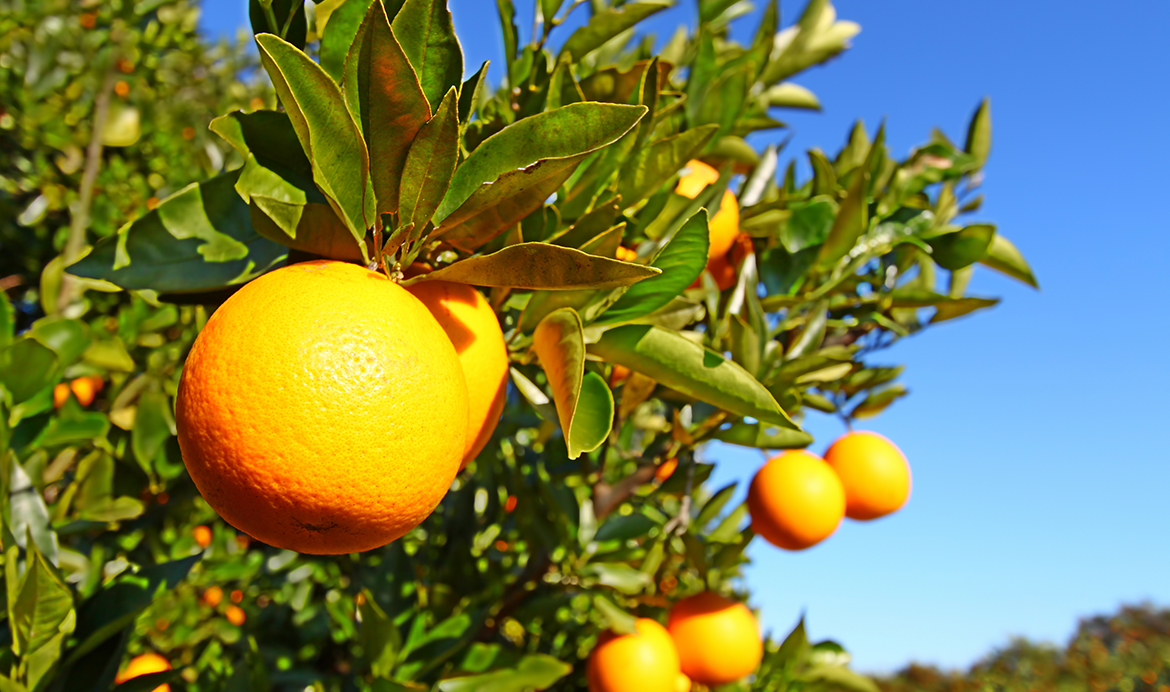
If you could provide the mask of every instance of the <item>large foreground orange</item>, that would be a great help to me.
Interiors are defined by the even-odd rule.
[[[680,601],[672,608],[668,622],[668,629],[678,652],[682,672],[695,682],[711,686],[722,685],[739,679],[753,672],[759,666],[763,653],[763,645],[757,620],[745,605],[711,592],[703,592]]]
[[[719,208],[709,220],[709,240],[708,259],[720,258],[726,255],[734,243],[739,231],[739,208],[736,196],[728,189],[722,196]],[[680,179],[676,187],[676,193],[693,200],[709,185],[717,181],[719,177],[719,172],[707,164],[697,160],[691,160],[686,165],[686,172]]]
[[[833,443],[825,453],[825,461],[836,471],[842,482],[846,498],[846,516],[856,520],[872,520],[889,514],[901,508],[908,499],[911,488],[910,468],[904,455],[894,443],[877,433],[865,431],[857,431],[846,434]]]
[[[636,622],[636,633],[616,636],[611,633],[603,634],[589,659],[587,670],[590,692],[675,692],[680,686],[680,669],[679,658],[669,633],[655,620],[640,617]]]
[[[448,490],[463,457],[468,410],[467,389],[455,348],[427,308],[407,291],[379,274],[356,265],[333,261],[314,261],[281,268],[247,284],[215,311],[196,340],[183,370],[176,403],[178,438],[186,467],[203,497],[232,526],[267,544],[306,553],[341,554],[381,547],[406,533],[431,513]]]
[[[437,280],[422,282],[409,287],[408,291],[426,305],[450,339],[458,354],[468,388],[469,404],[468,430],[462,464],[463,468],[480,453],[489,440],[504,408],[508,373],[508,355],[499,321],[489,303],[477,289],[468,285]]]
[[[144,675],[168,671],[172,668],[168,660],[157,654],[149,652],[133,658],[123,670],[116,675],[115,682],[119,684]],[[154,688],[151,692],[170,692],[170,685],[164,684]]]
[[[770,460],[758,471],[751,484],[747,500],[751,517],[753,531],[774,545],[789,550],[801,550],[812,546],[831,535],[837,528],[844,516],[846,502],[843,486],[833,469],[820,458],[808,451],[787,451]]]

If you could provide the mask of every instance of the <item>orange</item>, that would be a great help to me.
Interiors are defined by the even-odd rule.
[[[636,632],[620,636],[609,633],[603,634],[590,657],[587,668],[590,692],[675,692],[680,672],[679,658],[669,634],[658,622],[647,618],[639,618],[636,622]]]
[[[622,261],[633,262],[637,260],[639,254],[634,250],[621,245],[616,250],[615,258]]]
[[[472,286],[442,281],[425,281],[409,287],[409,291],[427,307],[447,334],[455,348],[467,383],[469,411],[466,443],[461,469],[475,458],[488,442],[497,424],[504,407],[509,364],[507,351],[498,318],[488,302],[479,291]]]
[[[65,404],[69,397],[71,389],[69,385],[65,383],[58,383],[53,390],[53,400],[54,408],[60,408]]]
[[[195,527],[192,532],[196,543],[202,548],[206,548],[211,544],[213,536],[212,532],[209,527],[202,525]]]
[[[610,388],[615,387],[626,379],[630,374],[630,369],[625,366],[618,364],[614,364],[611,372],[610,381]]]
[[[725,256],[731,248],[739,231],[739,209],[736,196],[728,189],[723,195],[719,208],[709,220],[709,240],[708,259]],[[709,185],[717,181],[719,177],[718,171],[701,161],[691,159],[685,167],[686,172],[680,179],[676,187],[676,193],[693,200]]]
[[[680,672],[676,679],[675,692],[690,692],[692,685],[692,680],[686,675]]]
[[[746,256],[755,253],[750,234],[739,233],[736,237],[733,245],[728,254],[712,258],[707,262],[706,271],[711,273],[720,291],[724,291],[734,286],[737,282],[740,265]],[[702,286],[702,277],[700,276],[689,288],[697,288]]]
[[[655,478],[659,483],[663,483],[671,477],[678,466],[678,462],[677,458],[669,458],[655,469]]]
[[[101,377],[95,376],[85,376],[74,379],[70,384],[70,389],[79,402],[83,406],[88,406],[94,399],[96,395],[102,388],[104,383]]]
[[[790,550],[801,550],[812,546],[831,535],[837,528],[845,514],[845,492],[841,482],[830,466],[814,454],[802,450],[785,452],[770,460],[758,471],[751,484],[747,501],[751,517],[753,531],[778,547]]]
[[[225,612],[225,616],[229,623],[237,627],[243,625],[246,620],[246,615],[242,608],[232,605],[233,606],[228,606]]]
[[[153,673],[168,671],[172,669],[166,658],[154,653],[146,653],[133,658],[125,668],[115,678],[115,683],[120,684],[134,678]],[[164,684],[154,688],[153,692],[170,692],[170,685]]]
[[[204,591],[203,598],[204,602],[209,606],[214,608],[222,601],[223,595],[223,591],[221,587],[217,586],[211,586]]]
[[[753,672],[759,666],[763,653],[763,644],[756,618],[744,604],[723,597],[713,592],[703,592],[682,600],[674,605],[668,618],[668,629],[677,649],[682,672],[695,682],[710,686],[722,685],[739,679]]]
[[[907,461],[900,449],[885,437],[873,432],[858,431],[848,433],[834,442],[825,453],[825,460],[837,473],[843,485],[846,499],[846,517],[857,520],[872,520],[895,512],[905,504],[911,491],[911,472]]]
[[[195,341],[182,372],[176,403],[177,438],[190,476],[207,502],[231,525],[263,543],[304,553],[339,554],[370,550],[395,540],[423,521],[442,500],[461,464],[467,426],[467,389],[456,350],[427,308],[407,291],[380,274],[359,266],[336,261],[322,260],[282,267],[247,284],[216,309]]]

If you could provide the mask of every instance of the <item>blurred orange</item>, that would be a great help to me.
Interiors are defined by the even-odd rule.
[[[865,431],[849,432],[834,442],[825,453],[825,460],[837,473],[843,485],[846,499],[846,517],[857,520],[872,520],[895,512],[905,504],[911,491],[911,473],[907,460],[899,448],[891,441],[877,433]]]
[[[677,602],[669,614],[668,629],[677,649],[682,672],[695,682],[710,686],[721,685],[732,682],[752,673],[759,666],[763,653],[763,644],[756,618],[744,604],[723,597],[713,592],[703,592]]]
[[[774,545],[789,550],[802,550],[818,543],[836,531],[845,513],[845,492],[839,477],[825,461],[810,452],[800,450],[785,452],[769,460],[757,473],[750,486],[747,502],[750,511],[752,530]]]
[[[223,591],[221,587],[212,585],[205,590],[203,594],[203,601],[209,606],[213,608],[219,605],[223,597]]]
[[[246,619],[246,615],[242,608],[234,605],[228,607],[225,612],[225,617],[232,625],[239,626],[243,625]]]
[[[233,603],[237,604],[241,603],[244,595],[242,591],[238,589],[232,591],[230,595],[230,599]]]
[[[671,458],[662,463],[655,471],[655,479],[660,483],[665,482],[674,472],[678,465],[678,461],[677,458]]]
[[[168,660],[155,653],[146,653],[132,659],[126,667],[115,678],[115,683],[120,684],[139,676],[172,670]],[[170,692],[169,685],[164,684],[154,688],[153,692]]]
[[[610,386],[615,387],[616,386],[627,378],[631,372],[629,368],[619,364],[615,364],[612,369],[610,379]]]
[[[589,658],[587,673],[590,692],[676,692],[680,670],[678,655],[669,634],[658,622],[647,618],[638,618],[635,625],[637,632],[620,636],[609,632],[603,634]]]
[[[211,529],[207,526],[201,525],[195,527],[192,531],[196,543],[202,548],[206,548],[211,544],[213,535]]]

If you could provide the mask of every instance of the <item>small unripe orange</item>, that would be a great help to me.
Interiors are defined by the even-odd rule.
[[[201,525],[195,527],[192,531],[196,543],[202,548],[206,548],[211,544],[213,536],[211,529],[207,526]]]

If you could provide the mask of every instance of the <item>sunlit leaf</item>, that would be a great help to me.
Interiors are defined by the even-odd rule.
[[[508,246],[492,254],[472,257],[404,282],[404,286],[431,280],[443,280],[482,286],[500,286],[529,289],[568,290],[587,288],[611,288],[628,285],[660,274],[658,269],[590,254],[575,249],[544,243],[521,243]]]
[[[669,7],[673,4],[670,0],[645,0],[626,3],[620,7],[604,9],[594,15],[586,25],[576,30],[563,45],[562,52],[571,56],[574,62],[600,47],[605,43],[648,17]]]
[[[441,100],[451,87],[459,88],[463,78],[463,54],[452,24],[451,15],[447,7],[447,0],[406,0],[393,21],[394,33],[398,38],[403,50],[414,68],[423,92],[433,109],[437,109]]]

